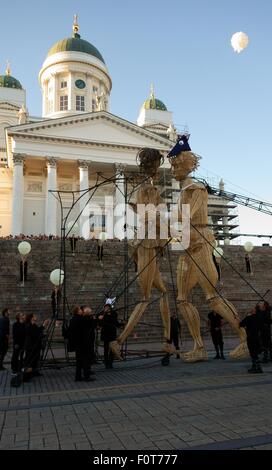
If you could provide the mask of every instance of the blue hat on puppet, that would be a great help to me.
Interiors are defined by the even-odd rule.
[[[189,136],[185,135],[179,135],[177,141],[177,142],[173,148],[170,151],[167,156],[169,158],[177,156],[180,153],[184,151],[191,151],[191,149],[188,142]]]

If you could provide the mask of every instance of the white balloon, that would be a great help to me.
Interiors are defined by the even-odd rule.
[[[59,286],[62,285],[64,278],[64,271],[60,269],[56,269],[52,271],[50,275],[50,280],[55,286]]]
[[[246,243],[245,241],[244,248],[246,252],[251,252],[253,250],[254,246],[252,242],[248,241]]]
[[[99,235],[99,239],[102,241],[106,241],[108,237],[108,236],[107,232],[101,232]]]
[[[249,40],[248,36],[243,32],[238,32],[234,34],[233,33],[231,40],[231,44],[235,52],[239,53],[248,46]]]
[[[222,257],[224,252],[223,253],[223,249],[219,247],[218,247],[214,249],[213,253],[216,258],[220,258]]]
[[[19,242],[18,249],[19,253],[23,256],[25,256],[29,254],[31,250],[31,244],[28,242],[24,241],[20,243]]]

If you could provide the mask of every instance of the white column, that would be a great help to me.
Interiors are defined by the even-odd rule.
[[[172,181],[172,202],[175,203],[178,201],[180,194],[180,182],[173,178]]]
[[[24,187],[24,178],[23,174],[24,156],[21,154],[14,154],[13,159],[13,188],[12,211],[12,235],[18,235],[22,233],[23,227],[23,209]]]
[[[75,90],[75,86],[74,84],[75,80],[75,76],[74,72],[71,71],[70,76],[70,87],[69,91],[70,95],[70,101],[71,111],[76,111],[76,107]]]
[[[124,172],[125,166],[119,163],[115,163],[116,174],[116,178],[115,185],[116,183],[115,201],[115,207],[114,211],[115,216],[114,220],[115,224],[114,235],[120,239],[124,239],[125,233],[124,229],[125,219],[125,195]]]
[[[45,231],[46,235],[56,235],[57,229],[57,199],[53,194],[48,191],[53,190],[57,191],[57,160],[54,158],[48,158],[47,163],[47,184],[46,201],[46,205],[45,218],[46,216],[45,225]]]
[[[79,168],[80,190],[81,191],[80,195],[79,208],[81,215],[79,221],[79,230],[80,236],[86,239],[89,239],[90,233],[90,220],[89,222],[90,214],[90,209],[88,201],[90,197],[90,193],[86,191],[89,187],[89,162],[87,161],[79,160],[78,163]]]
[[[86,112],[92,112],[92,98],[93,94],[92,85],[92,78],[91,74],[87,74],[87,82],[86,86],[87,90],[85,97],[86,106],[85,109]]]

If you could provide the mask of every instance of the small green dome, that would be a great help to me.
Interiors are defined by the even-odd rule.
[[[76,37],[67,38],[59,41],[52,46],[49,51],[47,57],[60,52],[71,51],[79,52],[88,54],[93,56],[97,58],[104,63],[105,63],[104,59],[100,53],[92,44],[85,40],[81,39],[77,33]]]
[[[20,82],[15,78],[10,75],[0,75],[0,87],[11,88],[18,89],[22,89],[22,86]]]
[[[167,109],[164,103],[161,101],[153,97],[151,97],[144,102],[142,108],[147,109],[152,109],[156,110],[167,111]]]

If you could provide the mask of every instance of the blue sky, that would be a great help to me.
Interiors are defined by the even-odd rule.
[[[6,58],[11,60],[13,75],[20,80],[27,91],[27,104],[31,114],[40,115],[42,101],[38,81],[38,73],[48,50],[53,43],[71,34],[73,14],[78,12],[81,36],[96,46],[102,54],[108,67],[113,83],[110,106],[111,112],[135,123],[142,102],[148,97],[151,81],[155,86],[155,93],[174,114],[174,121],[178,127],[187,124],[191,133],[191,146],[194,151],[203,156],[200,171],[205,177],[207,170],[227,180],[226,189],[272,201],[272,163],[270,139],[272,135],[272,41],[271,28],[272,0],[142,0],[133,1],[125,0],[91,0],[48,0],[44,2],[14,0],[10,2],[1,2],[1,22],[0,65],[3,74]],[[241,209],[240,213],[241,233],[272,233],[272,218]],[[242,30],[248,34],[250,41],[248,48],[240,54],[235,53],[230,44],[232,33]]]

